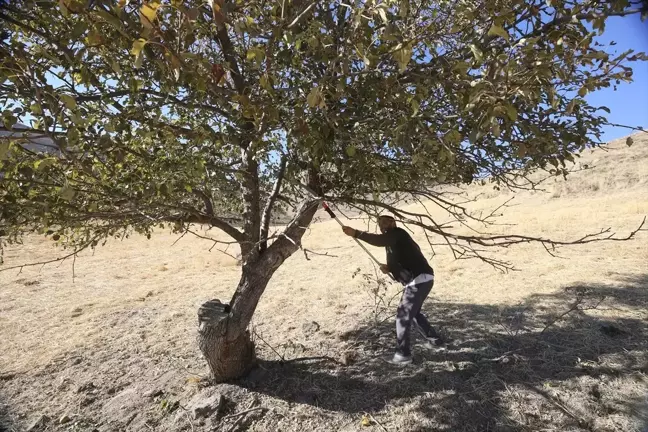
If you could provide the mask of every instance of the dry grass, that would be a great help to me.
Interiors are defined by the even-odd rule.
[[[401,370],[387,367],[376,358],[393,345],[392,320],[376,323],[372,286],[352,274],[373,274],[373,265],[333,221],[322,221],[311,227],[303,246],[335,257],[294,255],[277,273],[263,297],[253,325],[263,366],[242,382],[216,387],[233,401],[229,413],[242,410],[254,400],[271,411],[257,411],[238,424],[238,430],[271,431],[332,431],[379,430],[400,431],[568,430],[621,431],[639,430],[642,406],[646,409],[648,358],[648,237],[642,232],[635,241],[592,244],[562,250],[562,258],[551,258],[540,245],[524,245],[499,252],[522,271],[502,275],[479,261],[455,261],[447,249],[438,248],[433,260],[438,282],[425,308],[432,320],[458,339],[454,347],[440,352],[416,351],[415,365]],[[176,238],[160,232],[149,241],[140,237],[117,242],[77,258],[72,280],[72,262],[0,274],[0,417],[17,430],[43,413],[55,419],[66,413],[74,420],[64,427],[50,421],[48,430],[209,430],[217,424],[192,422],[182,409],[202,385],[195,377],[206,373],[195,342],[197,306],[211,298],[229,299],[240,272],[235,259],[208,249],[212,245],[187,236],[171,247]],[[622,234],[634,229],[648,211],[648,139],[639,135],[630,149],[620,139],[605,153],[598,150],[581,161],[595,168],[575,173],[568,182],[546,183],[547,192],[519,193],[501,220],[498,230],[568,239],[610,226]],[[33,237],[6,252],[6,265],[44,260],[62,253],[46,240]],[[469,193],[485,195],[472,208],[490,210],[510,198],[510,194],[476,186]],[[574,310],[541,333],[546,324],[571,308],[578,297],[581,301]],[[362,428],[360,420],[365,411],[381,424]],[[280,361],[309,355],[333,358],[288,362]],[[163,390],[156,400],[143,396],[147,390]],[[96,389],[76,391],[90,381]],[[390,285],[385,296],[392,296],[398,288]],[[588,309],[604,296],[605,300],[595,309]]]

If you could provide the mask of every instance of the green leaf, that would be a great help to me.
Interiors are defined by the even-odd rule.
[[[394,58],[398,64],[399,68],[399,72],[402,73],[406,70],[407,66],[411,60],[412,54],[412,47],[411,43],[409,43],[396,49],[393,53]]]
[[[496,123],[494,125],[493,123],[491,130],[494,136],[498,138],[501,134],[500,124]]]
[[[415,117],[418,113],[420,109],[420,102],[416,99],[415,98],[411,100],[410,104],[413,110],[412,117]]]
[[[193,189],[192,189],[191,185],[187,184],[185,186],[185,190],[190,193],[192,193]]]
[[[121,68],[118,62],[114,60],[109,60],[109,63],[111,67],[116,74],[121,74]]]
[[[59,194],[63,200],[70,202],[74,197],[76,193],[74,189],[68,186],[64,186],[59,190]]]
[[[55,164],[57,160],[56,158],[44,158],[46,159],[41,159],[34,162],[33,166],[35,170],[40,171],[38,170],[43,170],[46,168]]]
[[[73,109],[77,107],[76,99],[73,96],[65,94],[61,94],[63,95],[60,95],[60,99],[65,105],[68,109]]]
[[[346,154],[350,157],[354,157],[356,154],[356,147],[351,145],[346,147]]]
[[[10,149],[11,143],[8,141],[4,140],[0,140],[0,160],[6,160],[8,154]]]
[[[627,137],[626,140],[626,145],[629,147],[633,145],[634,141],[632,137]]]
[[[262,49],[258,47],[252,47],[247,51],[246,55],[246,59],[249,60],[254,60],[257,64],[261,64],[263,61],[265,57],[265,51]]]
[[[588,94],[588,90],[587,87],[583,86],[583,88],[582,86],[578,92],[578,95],[581,97],[583,97],[587,95]]]
[[[122,29],[122,23],[120,19],[116,16],[105,10],[100,8],[97,8],[96,13],[107,22],[109,23],[118,29]]]
[[[30,107],[30,111],[34,114],[38,115],[42,115],[43,113],[41,106],[37,103],[33,103]]]
[[[507,104],[506,109],[507,116],[508,116],[511,121],[516,121],[518,116],[518,113],[515,107],[511,104]]]
[[[409,3],[409,0],[402,0],[400,1],[399,12],[399,16],[404,19],[405,17],[406,19],[409,14],[410,7]]]
[[[507,31],[503,28],[497,25],[493,24],[489,30],[488,33],[489,36],[499,36],[503,38],[508,41],[509,39],[509,35]]]
[[[483,53],[476,45],[472,44],[470,44],[470,48],[474,56],[478,63],[482,63],[483,59]]]
[[[319,87],[313,87],[307,97],[307,103],[311,108],[318,107],[324,107],[325,105],[323,96]]]

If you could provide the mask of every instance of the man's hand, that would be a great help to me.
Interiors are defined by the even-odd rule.
[[[355,229],[347,226],[343,226],[342,229],[344,233],[345,234],[352,237],[355,237],[357,232]]]
[[[381,273],[388,274],[389,272],[388,266],[384,264],[380,264],[379,268],[383,272]]]

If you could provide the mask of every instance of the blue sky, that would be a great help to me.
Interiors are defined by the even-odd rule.
[[[587,98],[590,103],[595,106],[605,105],[612,111],[607,117],[610,122],[632,126],[640,126],[648,129],[648,62],[636,62],[632,65],[634,72],[633,83],[621,83],[615,92],[612,87],[592,93]],[[606,44],[612,41],[617,42],[616,46],[610,47],[605,51],[621,53],[628,49],[648,53],[648,19],[642,23],[638,15],[623,17],[612,17],[607,20],[605,32],[598,40],[602,43]],[[630,134],[632,131],[622,128],[606,127],[602,140],[607,141]]]

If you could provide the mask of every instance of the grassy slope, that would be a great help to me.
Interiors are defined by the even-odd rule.
[[[635,241],[583,245],[562,251],[563,258],[550,258],[540,245],[525,245],[500,252],[522,271],[501,275],[478,261],[456,261],[446,248],[437,248],[433,263],[438,277],[435,289],[425,308],[434,322],[442,325],[459,340],[455,348],[439,352],[417,351],[415,365],[402,371],[386,367],[374,358],[392,347],[393,329],[388,310],[374,309],[372,264],[353,242],[342,235],[334,221],[315,223],[304,241],[305,247],[334,257],[294,255],[276,274],[259,305],[254,327],[264,367],[242,383],[217,386],[242,409],[254,398],[274,411],[250,417],[250,431],[296,430],[359,431],[361,414],[369,411],[387,430],[624,430],[636,429],[647,386],[648,236],[642,232]],[[184,238],[172,247],[175,237],[160,233],[151,240],[132,238],[83,255],[76,260],[74,281],[71,262],[0,274],[0,372],[14,374],[0,379],[0,415],[18,429],[42,413],[56,418],[68,412],[81,430],[119,430],[128,422],[130,430],[208,430],[208,424],[190,423],[182,408],[168,414],[160,407],[163,399],[186,404],[201,387],[192,377],[206,373],[194,341],[197,307],[208,298],[228,299],[240,274],[235,259],[212,250],[203,240]],[[546,193],[519,193],[499,222],[517,226],[499,226],[494,230],[569,239],[610,226],[623,235],[636,227],[648,210],[648,138],[637,136],[633,148],[614,141],[608,151],[584,155],[582,162],[596,168],[574,174],[567,183],[548,181]],[[24,246],[6,251],[6,265],[42,260],[62,253],[45,240],[30,237]],[[597,310],[575,311],[541,334],[543,324],[569,308],[580,293],[585,293],[584,308],[595,304],[602,295],[607,297]],[[473,209],[494,209],[513,195],[475,187],[469,193],[483,195]],[[280,366],[276,351],[284,357],[329,356],[345,364],[322,361],[293,362]],[[612,323],[626,333],[610,336],[600,331],[601,323]],[[142,395],[155,388],[166,393],[154,400]],[[97,389],[77,392],[78,386],[91,381]],[[397,287],[388,286],[385,299],[397,292]],[[65,429],[52,421],[49,430]]]

